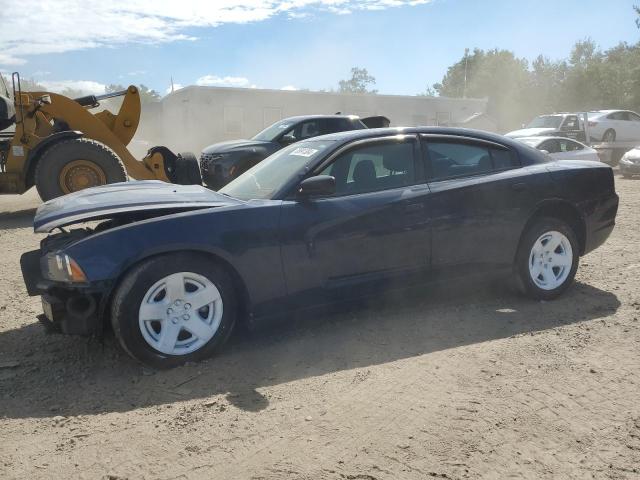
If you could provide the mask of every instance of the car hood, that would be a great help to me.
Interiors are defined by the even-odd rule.
[[[93,220],[118,217],[136,212],[144,212],[148,214],[166,214],[190,210],[243,204],[239,200],[211,191],[200,185],[175,185],[156,180],[109,184],[83,190],[45,202],[38,208],[34,218],[34,231],[39,232],[48,232],[57,227]]]
[[[204,148],[202,153],[206,154],[223,153],[230,153],[236,151],[245,151],[252,148],[260,149],[271,148],[275,145],[273,142],[255,140],[232,140],[214,144]]]
[[[504,135],[511,138],[534,136],[545,135],[557,131],[556,129],[552,128],[524,128],[526,129],[515,130]]]

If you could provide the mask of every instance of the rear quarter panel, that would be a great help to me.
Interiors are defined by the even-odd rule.
[[[548,169],[554,181],[559,197],[575,206],[581,215],[585,225],[586,233],[584,253],[587,253],[602,244],[614,228],[618,205],[618,197],[615,191],[613,172],[611,167],[599,162],[583,161],[560,161],[548,164]]]

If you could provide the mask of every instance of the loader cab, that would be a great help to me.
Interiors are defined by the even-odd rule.
[[[7,97],[0,95],[0,131],[4,130],[8,128],[14,124],[15,120],[15,109],[12,100]]]

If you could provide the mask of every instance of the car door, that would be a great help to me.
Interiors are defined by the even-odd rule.
[[[636,141],[640,140],[640,116],[633,112],[625,112],[625,141]]]
[[[432,135],[424,135],[422,139],[425,156],[427,177],[430,193],[428,208],[431,219],[432,235],[431,263],[434,275],[453,275],[470,272],[480,272],[488,269],[511,268],[519,238],[526,220],[526,213],[530,211],[535,203],[534,191],[543,192],[550,188],[541,168],[540,175],[532,175],[528,168],[521,167],[516,152],[503,144],[469,138]]]
[[[610,129],[614,130],[616,134],[615,139],[618,141],[625,141],[627,134],[625,133],[626,123],[623,119],[623,112],[613,112],[607,116],[607,125],[603,134]]]
[[[570,139],[562,139],[558,138],[560,139],[555,140],[557,144],[558,150],[552,157],[556,159],[563,160],[574,160],[580,158],[579,151],[580,144]]]
[[[430,242],[426,206],[428,191],[421,162],[417,161],[419,149],[417,137],[413,135],[362,141],[343,148],[317,174],[333,175],[336,180],[336,193],[328,197],[302,200],[293,198],[283,201],[281,219],[283,265],[289,295],[295,304],[309,304],[351,295],[359,295],[388,281],[393,281],[419,274],[428,264]]]
[[[562,124],[560,129],[563,136],[567,136],[569,138],[577,138],[581,132],[580,131],[580,122],[577,115],[567,115],[564,120]]]

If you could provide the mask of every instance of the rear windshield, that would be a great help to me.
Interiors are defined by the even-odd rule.
[[[540,116],[535,118],[526,128],[559,128],[562,122],[563,117],[558,115],[556,116]]]

